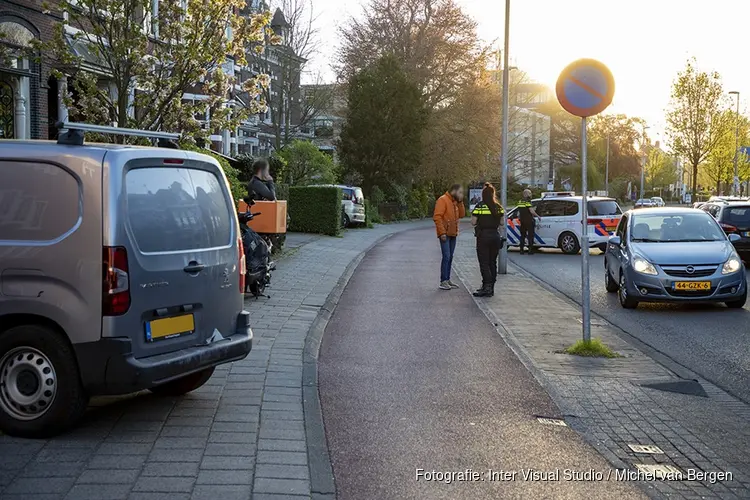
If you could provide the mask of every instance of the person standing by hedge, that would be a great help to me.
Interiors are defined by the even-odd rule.
[[[262,158],[254,162],[252,168],[253,172],[253,176],[248,185],[248,195],[256,201],[276,201],[276,196],[275,187],[273,179],[270,174],[270,167],[268,162]]]
[[[456,289],[460,287],[451,281],[451,270],[454,251],[459,230],[459,220],[466,215],[463,199],[463,187],[455,183],[448,191],[437,200],[435,207],[433,218],[440,244],[442,254],[440,283],[439,288],[443,290]]]

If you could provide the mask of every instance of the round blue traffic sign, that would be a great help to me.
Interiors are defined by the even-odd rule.
[[[614,95],[615,87],[614,78],[610,70],[601,62],[591,59],[581,59],[572,63],[565,68],[558,79],[556,87],[556,93],[561,106],[571,114],[581,117],[593,116],[601,112],[611,104]]]

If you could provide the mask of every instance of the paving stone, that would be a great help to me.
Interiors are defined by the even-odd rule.
[[[295,465],[307,465],[307,454],[302,452],[291,452],[277,451],[259,450],[257,456],[257,464],[265,463],[270,464]]]
[[[130,493],[131,485],[105,485],[83,484],[73,486],[66,496],[66,500],[117,500],[126,499]]]
[[[254,492],[259,493],[269,493],[293,495],[310,495],[310,486],[309,481],[305,480],[289,479],[277,479],[257,477],[254,484]]]
[[[255,456],[235,456],[231,457],[221,456],[205,456],[200,464],[200,469],[204,470],[235,470],[252,471],[255,467]]]
[[[255,476],[258,477],[271,478],[290,479],[309,480],[309,469],[307,466],[297,465],[262,464],[258,464],[255,470]]]
[[[149,477],[141,476],[134,486],[133,491],[137,492],[141,491],[170,493],[174,492],[179,493],[183,492],[191,493],[195,480],[193,477],[186,478],[180,477]]]
[[[31,496],[42,493],[55,493],[67,491],[75,482],[76,477],[56,477],[40,479],[41,478],[27,478],[21,477],[14,480],[4,491],[5,494],[18,494]]]
[[[191,495],[187,493],[168,493],[146,492],[134,492],[127,496],[128,500],[189,500]]]
[[[197,475],[199,464],[198,462],[149,462],[143,470],[141,474],[142,476],[169,477],[194,477]]]
[[[258,450],[271,451],[293,451],[302,452],[306,451],[306,440],[295,440],[273,439],[258,439]]]
[[[242,485],[251,485],[253,481],[253,476],[251,472],[246,470],[204,470],[206,469],[200,471],[196,483],[197,484],[231,485],[233,484]]]
[[[209,436],[208,442],[213,443],[233,443],[242,444],[255,443],[257,439],[257,433],[241,432],[222,432],[214,431]]]
[[[200,449],[155,449],[149,454],[148,461],[151,462],[200,462],[204,451]]]
[[[86,470],[80,475],[77,481],[78,484],[133,484],[136,480],[140,471],[131,469],[132,470],[102,469],[97,469],[95,470]]]
[[[258,498],[252,495],[252,485],[196,485],[191,496],[191,500],[246,500]]]

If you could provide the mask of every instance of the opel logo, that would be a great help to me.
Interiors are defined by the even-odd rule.
[[[686,272],[689,274],[693,274],[695,272],[695,268],[692,266],[687,266],[686,268]]]

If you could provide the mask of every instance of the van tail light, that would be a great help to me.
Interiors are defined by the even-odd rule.
[[[103,277],[102,314],[105,316],[117,316],[125,314],[129,309],[131,303],[131,299],[129,291],[129,281],[127,252],[124,247],[103,247]]]
[[[737,228],[734,226],[728,224],[722,223],[720,223],[720,225],[725,232],[728,233],[733,233],[737,231]]]
[[[239,285],[240,293],[244,294],[245,290],[246,270],[246,259],[244,250],[244,246],[241,238],[238,238],[238,253],[239,281]]]

